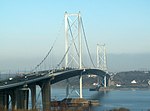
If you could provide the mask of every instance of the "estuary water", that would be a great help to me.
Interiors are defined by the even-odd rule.
[[[89,91],[89,89],[83,89],[83,98],[88,99],[94,100],[98,100],[100,102],[100,106],[91,107],[93,108],[89,111],[106,111],[117,108],[121,108],[121,107],[129,109],[131,111],[150,111],[150,89],[110,89],[106,91],[98,91],[100,92],[94,91]],[[65,98],[66,96],[66,92],[65,88],[52,88],[51,92],[52,98],[51,96],[51,100],[61,100]],[[70,98],[75,98],[79,97],[78,94],[79,90],[74,89],[70,89]],[[41,109],[42,108],[41,103],[41,94],[39,90],[37,92],[37,97],[40,97],[38,98],[37,99],[37,108]],[[31,103],[31,99],[30,102],[28,103]]]
[[[124,107],[125,108],[129,109],[131,111],[148,111],[150,108],[150,89],[112,89],[105,91],[98,91],[100,92],[94,91],[89,91],[89,89],[83,89],[83,97],[87,99],[98,100],[100,102],[100,106],[92,107],[92,111],[106,111],[111,109]],[[57,88],[52,88],[51,92],[52,96],[52,100],[62,100],[66,96],[65,89]],[[70,89],[70,96],[68,97],[74,98],[79,97],[78,94],[79,91],[74,89]],[[41,104],[40,100],[41,100],[40,96],[39,94],[38,104]]]
[[[107,92],[102,92],[104,93],[99,95],[103,95],[99,97],[99,100],[101,104],[101,106],[95,107],[95,111],[103,111],[111,109],[123,107],[129,109],[131,110],[129,111],[148,111],[150,108],[150,91],[149,89],[145,90],[139,89],[129,89],[125,90],[111,90]]]

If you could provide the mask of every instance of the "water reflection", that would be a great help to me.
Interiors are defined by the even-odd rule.
[[[102,100],[104,96],[105,98],[105,95],[110,91],[107,91],[103,90],[105,91],[98,91],[100,92],[96,91],[90,98],[90,99],[95,100],[99,100],[100,102],[101,98]]]

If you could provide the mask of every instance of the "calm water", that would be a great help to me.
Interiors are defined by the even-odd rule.
[[[148,111],[146,110],[150,109],[150,90],[133,90],[129,89],[131,90],[112,90],[101,95],[103,96],[99,97],[99,100],[101,104],[101,106],[99,107],[93,108],[96,110],[94,111],[99,111],[99,110],[101,111],[115,108],[124,107],[130,109],[132,111]]]
[[[97,92],[93,91],[89,91],[89,89],[85,89],[84,88],[83,93],[84,98],[89,99],[99,100],[101,105],[96,107],[94,107],[93,106],[92,111],[105,111],[111,109],[123,107],[130,109],[130,111],[148,111],[149,108],[150,110],[150,89],[138,89],[114,90]],[[66,93],[65,94],[65,89],[60,89],[52,88],[52,100],[61,100],[65,97]],[[70,95],[70,97],[75,98],[75,97],[79,97],[77,91],[75,90],[70,89],[70,92],[73,92]],[[41,105],[41,98],[40,93],[37,93],[38,96],[39,94],[38,103],[37,101],[37,105],[38,107],[40,103]]]

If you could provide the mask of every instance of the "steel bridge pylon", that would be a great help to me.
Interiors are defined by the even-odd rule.
[[[82,28],[81,25],[81,17],[80,12],[78,13],[72,14],[68,14],[70,13],[65,12],[65,50],[66,54],[65,59],[65,66],[66,68],[72,65],[72,66],[76,64],[78,68],[82,69],[82,44],[81,29]]]
[[[103,45],[97,44],[97,68],[101,70],[106,72],[107,73],[108,73],[107,68],[107,63],[106,52],[106,48],[104,43]],[[104,79],[104,87],[106,87],[107,81],[106,76],[102,79]]]
[[[65,16],[64,14],[65,20],[65,55],[66,53],[65,60],[65,68],[66,68],[72,65],[72,67],[75,67],[75,63],[79,69],[82,69],[82,33],[81,28],[82,30],[82,24],[80,12],[78,13],[71,14],[66,12],[65,11]],[[80,98],[82,98],[82,73],[80,76]],[[68,97],[69,93],[69,80],[67,80],[66,97]]]
[[[107,71],[107,62],[106,53],[106,49],[105,44],[101,45],[97,44],[97,68],[101,69],[99,70]]]

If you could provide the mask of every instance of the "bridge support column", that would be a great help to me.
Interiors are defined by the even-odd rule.
[[[3,110],[4,108],[4,92],[0,92],[0,110]]]
[[[70,97],[69,96],[69,79],[67,79],[66,82],[67,82],[66,93],[66,98]]]
[[[107,80],[107,86],[110,86],[111,82],[111,79],[109,77]]]
[[[28,109],[29,95],[29,89],[27,88],[23,88],[22,91],[22,98],[23,96],[22,103],[22,108],[24,109]]]
[[[4,93],[4,110],[8,110],[9,102],[9,95],[6,93]]]
[[[9,95],[4,91],[5,92],[0,92],[0,110],[5,110],[3,111],[8,110],[9,100]]]
[[[36,109],[36,85],[31,85],[30,88],[31,92],[31,96],[32,108],[33,110]]]
[[[83,98],[82,91],[82,74],[81,72],[80,79],[80,98]]]
[[[16,111],[17,109],[17,95],[18,97],[17,93],[17,89],[14,89],[9,92],[10,94],[12,105],[12,111]]]
[[[97,76],[97,82],[99,86],[100,84],[100,76]]]
[[[20,109],[24,109],[24,110],[28,109],[28,105],[29,95],[29,89],[27,88],[22,88],[18,90],[17,95],[18,95],[17,98],[17,108]]]
[[[107,80],[105,75],[104,77],[104,88],[106,88],[107,84]]]
[[[42,83],[42,88],[41,86],[42,90],[42,101],[43,107],[43,111],[50,111],[51,109],[50,105],[51,99],[50,100],[51,96],[50,90],[51,88],[50,89],[51,84],[50,86],[50,81],[46,81]]]

